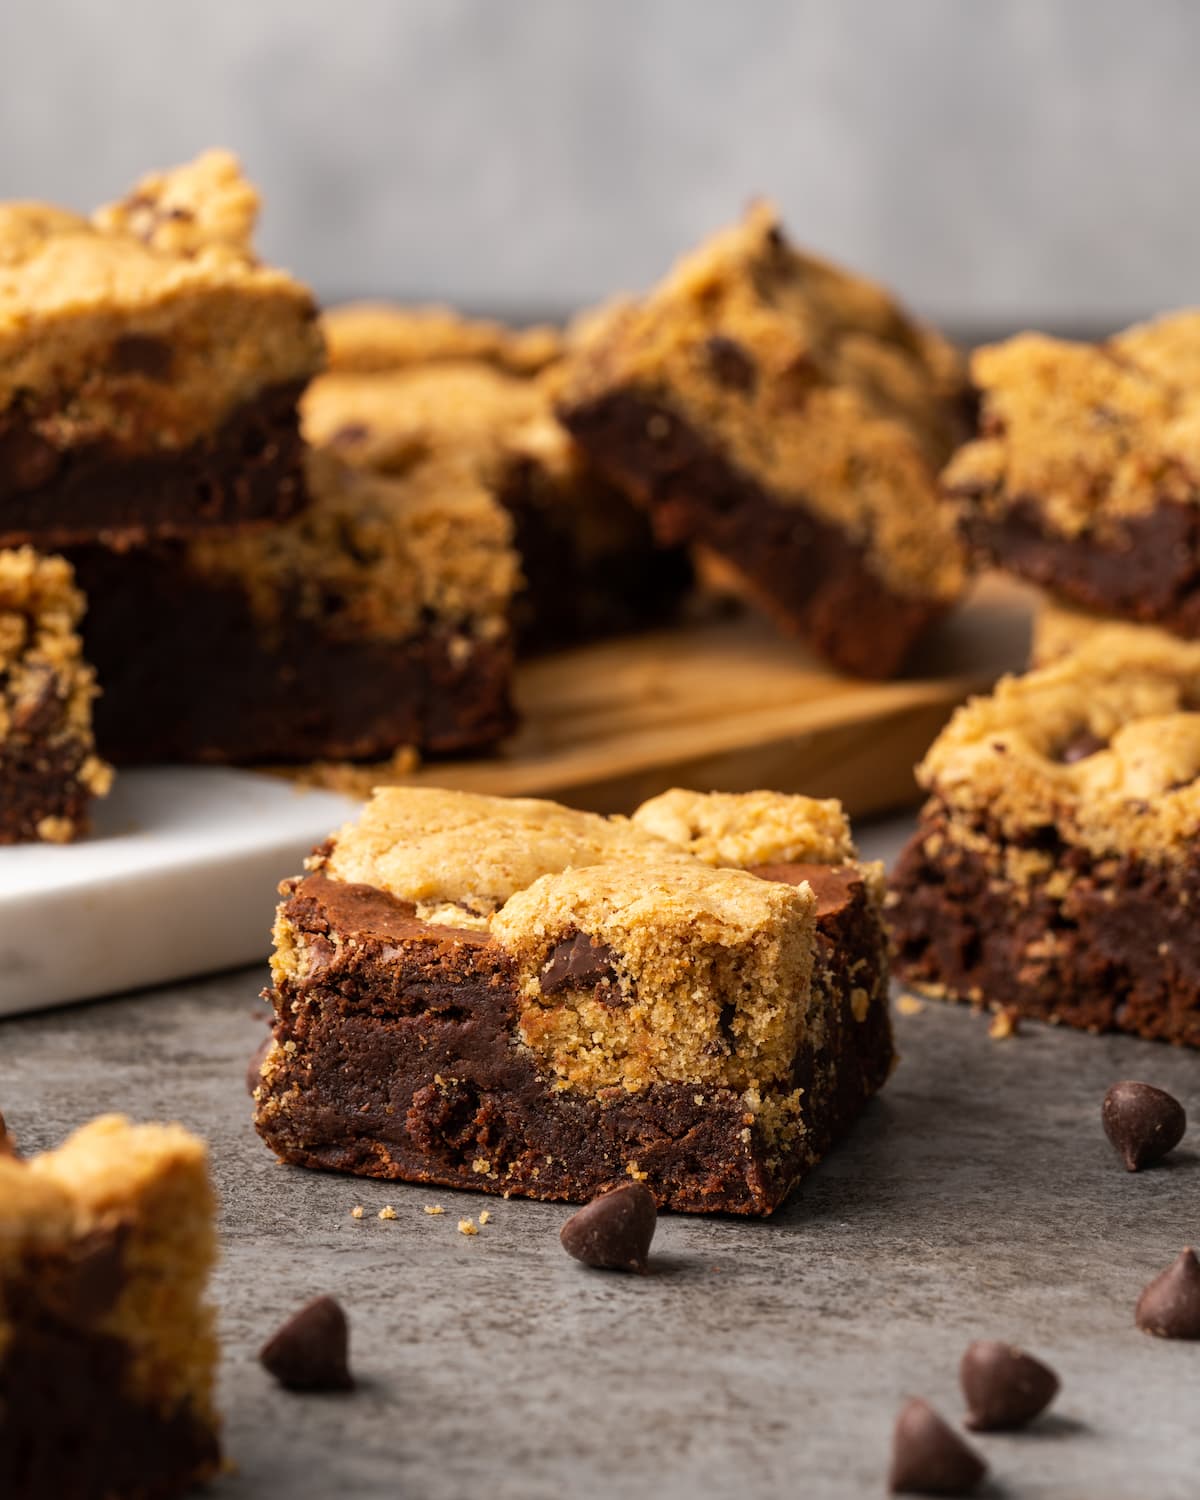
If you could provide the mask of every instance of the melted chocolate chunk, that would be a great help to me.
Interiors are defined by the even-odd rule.
[[[726,388],[746,393],[752,391],[757,381],[757,366],[753,358],[743,345],[731,338],[721,335],[713,335],[706,340],[704,348],[711,372],[718,383]]]
[[[595,987],[597,1000],[615,1006],[624,1002],[617,985],[616,952],[609,946],[581,932],[575,932],[571,937],[559,942],[551,951],[542,971],[540,985],[542,992],[551,996],[567,989],[577,990]]]
[[[1143,1331],[1164,1338],[1194,1340],[1200,1339],[1200,1264],[1193,1249],[1185,1248],[1171,1265],[1145,1287],[1138,1300],[1135,1313],[1136,1326]]]
[[[173,361],[173,352],[170,345],[164,340],[147,335],[127,334],[116,339],[109,349],[109,367],[115,375],[138,375],[153,381],[164,382],[170,378]]]
[[[58,472],[62,459],[60,452],[53,444],[45,439],[30,425],[16,425],[6,431],[0,432],[0,496],[36,489],[50,482]]]
[[[1057,759],[1064,764],[1074,764],[1093,755],[1106,748],[1108,742],[1095,735],[1089,730],[1084,730],[1074,736],[1059,749]]]
[[[568,1219],[560,1231],[561,1245],[572,1257],[593,1268],[646,1273],[649,1249],[656,1229],[657,1207],[653,1195],[644,1184],[634,1181],[605,1192]]]
[[[352,1389],[355,1384],[348,1367],[348,1323],[340,1304],[328,1295],[313,1299],[285,1322],[260,1351],[259,1360],[282,1386],[293,1391],[340,1391]]]
[[[1106,1135],[1130,1172],[1135,1172],[1160,1160],[1180,1142],[1187,1128],[1185,1110],[1173,1096],[1151,1085],[1133,1080],[1115,1083],[1106,1093],[1102,1105],[1102,1123]]]
[[[949,1496],[966,1495],[976,1488],[986,1473],[986,1463],[924,1400],[912,1399],[901,1410],[894,1429],[892,1460],[888,1483],[891,1493]]]
[[[980,1340],[969,1344],[960,1365],[960,1381],[968,1409],[967,1426],[973,1430],[1004,1430],[1023,1426],[1045,1410],[1057,1394],[1060,1384],[1058,1377],[1048,1366],[1018,1348],[1000,1341]]]

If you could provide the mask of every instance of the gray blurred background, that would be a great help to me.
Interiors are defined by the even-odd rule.
[[[120,192],[139,173],[219,142],[237,150],[266,195],[263,250],[310,280],[327,300],[368,293],[443,298],[504,313],[555,312],[653,279],[679,251],[761,192],[778,198],[799,240],[891,282],[922,311],[959,327],[1114,325],[1162,307],[1200,301],[1200,209],[1195,201],[1199,139],[1200,4],[1170,0],[591,0],[1,0],[0,197],[46,197],[81,209]]]

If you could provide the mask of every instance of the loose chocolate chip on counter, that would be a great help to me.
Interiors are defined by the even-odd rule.
[[[261,1349],[258,1359],[285,1389],[310,1392],[350,1390],[355,1384],[348,1367],[348,1323],[340,1304],[332,1296],[324,1295],[309,1302],[280,1327]]]
[[[544,994],[553,995],[567,989],[577,990],[595,986],[598,998],[618,1005],[622,998],[617,987],[616,953],[611,947],[590,937],[581,931],[558,943],[551,951],[541,973],[540,988]]]
[[[1091,756],[1106,748],[1108,742],[1095,735],[1089,730],[1085,730],[1075,736],[1059,749],[1058,760],[1064,764],[1073,764]]]
[[[1200,1340],[1200,1263],[1193,1249],[1185,1248],[1172,1264],[1144,1288],[1136,1304],[1135,1321],[1140,1330],[1163,1338]]]
[[[593,1268],[646,1272],[650,1246],[656,1229],[657,1207],[652,1193],[641,1182],[630,1182],[603,1193],[569,1218],[560,1230],[560,1242],[572,1257]]]
[[[977,1487],[987,1471],[987,1464],[923,1399],[910,1399],[902,1409],[895,1424],[889,1484],[890,1493],[941,1496],[967,1495]]]
[[[743,345],[731,338],[721,335],[713,335],[705,341],[704,349],[711,371],[718,383],[727,388],[747,393],[753,389],[757,380],[757,366],[753,358]]]
[[[269,1031],[268,1034],[255,1050],[247,1065],[246,1074],[246,1091],[252,1095],[258,1087],[261,1081],[261,1066],[273,1043],[273,1036]]]
[[[968,1409],[966,1425],[973,1430],[986,1431],[1016,1428],[1030,1422],[1049,1406],[1061,1386],[1058,1377],[1048,1366],[1022,1350],[1001,1341],[979,1340],[969,1345],[960,1363],[960,1381]]]
[[[1151,1085],[1135,1081],[1122,1081],[1113,1085],[1105,1095],[1102,1105],[1102,1124],[1107,1137],[1121,1157],[1127,1170],[1134,1172],[1159,1161],[1179,1143],[1186,1130],[1185,1110],[1173,1096]]]

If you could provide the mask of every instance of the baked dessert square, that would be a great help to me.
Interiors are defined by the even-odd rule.
[[[323,363],[323,346],[311,294],[289,276],[256,261],[250,242],[258,201],[228,153],[210,152],[185,167],[144,179],[126,199],[87,218],[39,203],[0,203],[0,541],[53,546],[99,538],[123,545],[153,536],[192,534],[198,529],[283,518],[304,504],[296,398]]]
[[[218,1351],[213,1310],[204,1299],[215,1255],[214,1204],[204,1144],[179,1126],[133,1125],[119,1116],[105,1116],[80,1129],[58,1149],[26,1160],[0,1149],[0,1493],[18,1500],[166,1500],[217,1474],[220,1464],[218,1421],[213,1399]]]
[[[760,203],[740,223],[716,235],[682,260],[649,296],[594,313],[574,340],[558,406],[562,420],[598,468],[649,511],[660,541],[694,546],[718,562],[789,631],[807,639],[839,669],[870,677],[893,676],[924,629],[958,599],[964,585],[964,563],[951,509],[938,494],[937,473],[965,432],[965,383],[957,354],[941,337],[911,320],[882,288],[800,252],[787,243],[772,206]]]
[[[1200,897],[1200,644],[1135,634],[1128,627],[1101,633],[1055,664],[1001,682],[992,696],[974,700],[958,711],[917,772],[929,795],[916,834],[897,865],[888,899],[894,970],[906,983],[949,998],[1012,1008],[1022,1015],[1097,1031],[1117,1030],[1194,1046],[1200,1045],[1200,951],[1193,912]]]
[[[385,477],[355,470],[327,451],[310,451],[305,464],[309,509],[277,527],[159,543],[121,552],[96,545],[69,552],[89,601],[84,643],[105,688],[96,710],[96,736],[106,755],[122,764],[168,761],[254,762],[384,758],[403,745],[431,755],[487,750],[514,727],[509,609],[519,574],[509,517],[463,463],[411,454],[408,468]]]
[[[0,844],[40,841],[66,843],[88,832],[91,799],[107,794],[113,772],[95,753],[92,719],[96,689],[93,668],[84,660],[78,626],[85,606],[68,563],[59,556],[42,557],[30,548],[0,551]]]
[[[1049,665],[1091,644],[1093,651],[1103,649],[1093,644],[1099,636],[1120,654],[1129,649],[1139,650],[1148,644],[1161,653],[1170,653],[1178,648],[1181,660],[1190,659],[1193,643],[1161,627],[1137,624],[1065,605],[1051,598],[1043,598],[1039,603],[1034,617],[1029,664],[1035,667]]]
[[[1200,447],[1200,311],[1186,311],[1131,328],[1104,343],[1088,344],[1028,333],[973,354],[970,371],[981,396],[980,434],[958,452],[944,474],[945,489],[959,502],[964,533],[982,558],[1046,588],[1068,604],[1100,614],[1163,627],[1187,637],[1200,636],[1200,487],[1196,479]]]
[[[409,461],[413,448],[470,457],[480,481],[512,515],[524,582],[513,605],[518,643],[526,650],[544,649],[661,623],[675,614],[692,578],[684,552],[656,546],[645,515],[592,467],[553,415],[552,399],[560,340],[550,329],[506,330],[501,325],[458,318],[449,311],[376,306],[333,311],[324,318],[334,369],[311,386],[303,402],[305,430],[313,442],[331,446],[350,462],[382,472]]]
[[[661,1206],[691,1212],[771,1213],[846,1130],[887,1076],[892,1060],[879,866],[859,864],[838,804],[763,793],[737,797],[671,792],[624,818],[603,818],[542,801],[388,787],[311,858],[306,874],[282,886],[273,967],[274,1040],[260,1067],[254,1122],[268,1145],[287,1163],[548,1200],[586,1201],[607,1184],[631,1178],[645,1182]]]

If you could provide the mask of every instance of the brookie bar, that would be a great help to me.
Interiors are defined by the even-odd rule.
[[[227,154],[212,151],[186,167],[148,178],[126,199],[88,219],[38,203],[0,204],[0,541],[55,546],[100,538],[124,545],[153,536],[190,534],[202,528],[284,517],[304,504],[296,398],[323,362],[323,346],[310,293],[284,273],[256,263],[249,245],[258,199]]]
[[[887,1076],[892,1060],[878,866],[859,864],[838,804],[764,793],[736,797],[673,792],[642,806],[631,819],[608,819],[537,801],[394,787],[379,791],[362,815],[316,852],[305,875],[282,886],[273,969],[274,1043],[262,1062],[255,1098],[257,1130],[284,1161],[365,1175],[580,1202],[616,1180],[642,1180],[662,1206],[694,1212],[769,1213],[845,1131]]]

